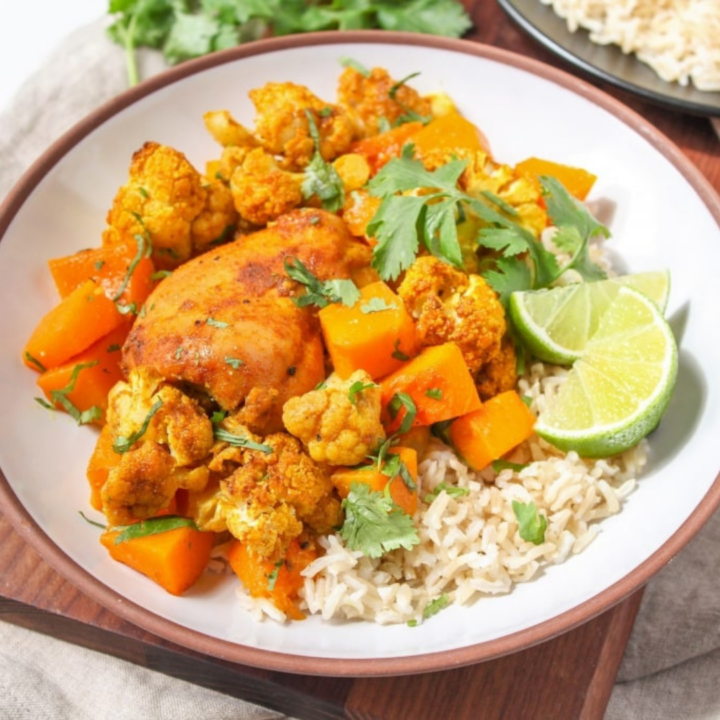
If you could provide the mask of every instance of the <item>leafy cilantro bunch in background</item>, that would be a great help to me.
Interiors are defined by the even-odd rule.
[[[385,29],[459,37],[472,27],[472,23],[460,0],[387,0],[376,2],[367,0],[109,0],[108,12],[115,20],[108,30],[110,38],[126,49],[129,85],[135,85],[139,80],[135,52],[136,48],[145,47],[161,50],[169,63],[174,64],[269,35],[281,35],[328,30]]]

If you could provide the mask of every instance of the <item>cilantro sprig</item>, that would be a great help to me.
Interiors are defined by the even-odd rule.
[[[512,508],[518,522],[520,537],[524,540],[531,542],[536,545],[540,545],[544,542],[547,525],[547,518],[538,512],[535,502],[523,503],[513,500],[512,503]]]
[[[371,490],[365,483],[351,483],[349,495],[341,502],[345,513],[345,521],[339,533],[349,549],[362,551],[369,558],[377,558],[388,552],[400,548],[410,549],[420,541],[417,531],[410,516],[404,512],[390,499],[389,494]]]
[[[351,307],[360,299],[360,291],[353,281],[349,279],[336,279],[321,281],[296,257],[285,257],[284,262],[284,267],[288,276],[305,287],[307,291],[303,295],[293,298],[293,302],[299,307],[304,307],[312,305],[322,308],[332,303],[338,303]]]
[[[477,239],[480,246],[496,251],[501,256],[482,274],[504,302],[512,291],[548,287],[569,269],[574,269],[589,281],[604,277],[604,271],[592,262],[589,255],[589,241],[598,235],[609,236],[608,229],[594,219],[584,205],[572,197],[559,181],[549,176],[541,176],[540,180],[549,217],[557,229],[554,244],[570,257],[562,267],[555,254],[545,248],[532,233],[516,221],[516,213],[509,211],[504,201],[489,192],[476,197],[467,194],[457,186],[468,161],[452,160],[434,171],[427,171],[420,160],[414,158],[414,147],[407,145],[399,158],[392,158],[367,185],[371,195],[381,198],[380,207],[368,225],[367,232],[378,240],[372,263],[384,280],[394,280],[413,263],[422,245],[435,256],[459,268],[464,265],[456,224],[470,211],[483,223]]]
[[[319,198],[323,209],[334,213],[343,207],[345,196],[343,183],[337,171],[333,165],[324,160],[320,151],[321,142],[319,132],[312,113],[306,109],[305,113],[308,121],[309,131],[315,145],[315,152],[310,162],[304,170],[304,176],[301,186],[303,196],[306,200],[315,196]]]
[[[280,35],[327,30],[385,29],[459,37],[473,26],[469,15],[459,0],[334,0],[330,2],[315,2],[311,0],[255,0],[251,2],[235,0],[109,0],[108,11],[114,21],[108,29],[109,37],[125,49],[129,85],[137,84],[139,77],[136,56],[136,48],[149,47],[162,51],[167,63],[174,64],[269,35]]]

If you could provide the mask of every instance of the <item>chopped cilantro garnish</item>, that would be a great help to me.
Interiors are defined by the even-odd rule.
[[[384,298],[375,297],[368,300],[368,301],[360,306],[360,311],[365,314],[380,312],[397,308],[395,304],[387,302]]]
[[[102,410],[97,406],[93,406],[81,412],[69,399],[68,395],[73,392],[79,375],[83,370],[97,365],[99,361],[95,360],[90,362],[77,364],[73,367],[68,384],[63,388],[50,391],[51,400],[54,404],[59,405],[80,425],[87,424],[99,420],[102,416]]]
[[[410,491],[417,489],[415,481],[406,465],[399,454],[395,453],[388,453],[384,463],[381,468],[381,472],[386,475],[392,480],[398,475]]]
[[[341,536],[349,549],[362,551],[366,556],[373,558],[381,556],[385,553],[398,548],[410,549],[419,542],[419,537],[411,517],[396,505],[382,492],[373,491],[363,483],[351,483],[349,495],[342,501],[342,507],[345,512],[345,520],[340,531]]]
[[[431,399],[440,400],[444,397],[441,389],[435,387],[433,388],[429,388],[425,391],[425,395]]]
[[[299,308],[314,304],[321,309],[331,303],[339,302],[347,306],[353,306],[360,297],[360,291],[351,279],[336,279],[325,281],[319,280],[297,257],[285,257],[284,266],[288,276],[306,287],[306,293],[292,300]]]
[[[424,498],[425,503],[430,504],[443,492],[453,498],[457,498],[465,496],[469,494],[469,489],[452,485],[442,480],[433,490],[431,493],[427,493]]]
[[[151,280],[156,281],[166,278],[172,274],[172,270],[159,270],[151,273]]]
[[[399,338],[394,341],[394,350],[391,356],[395,359],[402,361],[407,361],[411,358],[406,354],[399,349],[400,342]]]
[[[226,363],[235,369],[239,369],[243,364],[244,366],[244,361],[238,358],[230,357],[226,356],[224,359]]]
[[[190,518],[173,515],[167,515],[161,517],[144,520],[130,525],[111,528],[111,530],[120,530],[120,532],[113,542],[117,545],[133,539],[150,536],[182,527],[190,527],[197,530],[195,522]]]
[[[340,64],[344,67],[351,68],[366,78],[369,78],[371,74],[370,70],[360,63],[352,58],[343,55],[340,59]]]
[[[229,327],[229,324],[226,322],[217,320],[209,316],[205,321],[207,325],[222,329]]]
[[[47,368],[36,358],[26,351],[24,354],[25,359],[32,364],[41,372],[45,372]]]
[[[275,563],[272,571],[266,576],[267,580],[267,584],[266,588],[268,592],[273,592],[279,575],[279,572],[284,563],[284,560],[280,560]]]
[[[366,383],[360,380],[359,380],[352,383],[349,388],[348,396],[349,400],[352,405],[357,405],[357,395],[367,389],[372,388],[379,387],[376,383],[372,382]]]
[[[126,452],[146,433],[152,419],[155,414],[163,404],[161,399],[158,398],[148,412],[141,426],[136,432],[132,433],[128,436],[118,436],[113,443],[113,448],[116,453],[122,454]]]
[[[237,435],[219,427],[214,427],[214,436],[217,440],[228,443],[229,445],[259,451],[269,455],[272,451],[272,447],[268,445],[255,442],[244,436]]]
[[[105,264],[105,260],[98,260],[93,263],[94,269],[100,271]]]
[[[392,396],[387,406],[390,417],[393,421],[403,407],[405,409],[405,413],[398,431],[399,435],[408,432],[414,421],[417,414],[417,408],[411,396],[406,393],[398,392]]]
[[[513,500],[512,507],[518,523],[520,537],[524,540],[531,542],[536,545],[541,545],[544,541],[545,532],[547,525],[547,520],[545,516],[538,513],[535,502],[523,503]]]
[[[315,144],[315,152],[310,162],[304,170],[304,177],[301,187],[303,195],[306,200],[314,196],[319,198],[324,209],[335,213],[344,205],[344,186],[342,180],[333,165],[325,161],[320,152],[320,136],[312,113],[306,109],[305,111],[311,136]]]
[[[116,352],[121,350],[121,345],[115,343],[111,343],[106,349],[106,353]]]
[[[134,237],[137,244],[137,250],[135,255],[128,267],[126,273],[120,286],[114,295],[110,299],[118,305],[118,302],[125,291],[136,268],[143,256],[148,257],[151,255],[152,249],[150,244],[143,235],[137,234]],[[130,305],[134,306],[136,304],[132,303]]]
[[[447,594],[443,594],[438,597],[430,601],[423,610],[423,618],[427,619],[437,614],[441,610],[448,606],[449,602],[449,597]]]
[[[515,472],[520,472],[529,465],[525,464],[520,464],[511,462],[504,459],[499,459],[492,462],[492,468],[494,472],[498,473],[505,469],[509,469]]]

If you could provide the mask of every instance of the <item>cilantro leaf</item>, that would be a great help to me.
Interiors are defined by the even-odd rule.
[[[369,314],[394,309],[396,309],[396,305],[392,303],[388,303],[384,298],[376,297],[371,298],[365,303],[360,306],[360,311],[364,314]]]
[[[544,541],[545,532],[547,525],[547,520],[545,516],[538,513],[537,509],[534,502],[523,503],[513,500],[512,507],[518,523],[520,537],[524,540],[531,542],[536,545],[541,545]]]
[[[145,537],[183,527],[190,527],[197,530],[195,522],[190,518],[172,515],[167,515],[162,517],[147,519],[130,525],[111,528],[111,530],[120,530],[120,532],[114,541],[115,545],[137,538]]]
[[[395,453],[390,453],[385,456],[385,460],[381,468],[380,472],[385,475],[391,480],[399,476],[408,489],[412,491],[417,488],[415,481],[406,465],[399,454]]]
[[[444,492],[453,498],[463,497],[469,494],[469,490],[466,488],[455,486],[443,481],[435,487],[431,493],[427,493],[424,498],[424,502],[428,504],[432,503],[442,492]]]
[[[349,388],[348,396],[349,400],[352,405],[356,406],[357,402],[357,395],[367,389],[379,387],[375,382],[364,383],[361,379],[352,383]]]
[[[320,152],[320,137],[312,112],[305,110],[311,136],[315,144],[315,152],[311,161],[304,170],[304,178],[301,185],[303,196],[306,200],[314,196],[319,198],[324,209],[334,212],[342,208],[344,201],[344,188],[341,178],[332,164],[325,161]]]
[[[321,309],[331,303],[339,302],[349,307],[353,306],[360,299],[360,291],[353,281],[349,279],[334,279],[326,281],[320,281],[298,258],[289,256],[284,258],[284,266],[287,276],[306,287],[306,294],[293,298],[293,302],[299,307],[303,307],[313,304]]]
[[[378,24],[384,29],[426,33],[455,37],[459,37],[472,27],[472,21],[461,4],[452,0],[416,0],[406,3],[392,2],[388,1],[376,3]]]
[[[114,451],[119,454],[123,454],[131,449],[131,448],[147,431],[153,417],[163,404],[162,400],[158,398],[148,412],[141,426],[136,432],[132,433],[128,436],[119,436],[115,438],[112,446]]]
[[[417,407],[411,396],[406,393],[400,392],[396,392],[391,398],[387,406],[390,417],[394,420],[403,407],[405,411],[399,430],[398,428],[398,434],[404,434],[408,432],[414,421],[417,414]]]
[[[345,513],[345,520],[340,532],[341,538],[351,550],[359,550],[371,558],[381,557],[384,553],[400,548],[410,549],[420,541],[411,517],[404,512],[381,492],[374,491],[363,483],[351,483],[349,495],[341,502]]]
[[[68,395],[73,392],[79,375],[82,370],[90,368],[98,364],[97,360],[84,363],[79,363],[73,367],[68,384],[64,387],[60,389],[55,389],[50,392],[51,399],[55,405],[59,405],[80,425],[88,424],[103,417],[101,408],[97,406],[93,406],[81,412],[69,399]]]
[[[505,469],[509,469],[515,472],[519,472],[528,467],[527,463],[522,464],[516,463],[511,462],[504,459],[499,459],[492,462],[491,465],[494,472],[498,473]]]
[[[443,592],[443,594],[429,602],[423,610],[423,618],[427,619],[435,615],[449,605],[449,596]]]
[[[219,427],[215,426],[213,430],[214,436],[216,440],[227,443],[232,446],[245,448],[262,452],[266,454],[272,453],[272,447],[268,445],[255,442],[245,436],[241,436]]]

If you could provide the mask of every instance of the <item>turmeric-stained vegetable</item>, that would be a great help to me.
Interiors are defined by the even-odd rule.
[[[327,306],[320,311],[319,316],[326,345],[336,373],[343,379],[360,369],[364,370],[374,379],[381,377],[400,367],[410,357],[415,354],[417,347],[414,324],[401,299],[383,282],[374,282],[360,289],[360,299],[350,307],[336,303]]]
[[[102,511],[101,490],[107,479],[110,470],[119,464],[121,457],[113,448],[113,434],[111,426],[106,424],[102,429],[99,435],[87,466],[86,475],[91,490],[90,503],[95,510]]]
[[[62,364],[43,373],[37,380],[37,384],[43,391],[48,401],[57,408],[67,411],[74,415],[73,408],[80,413],[84,413],[98,407],[99,412],[95,421],[101,424],[104,422],[108,393],[115,383],[123,379],[123,374],[120,368],[121,349],[129,330],[129,323],[124,323],[84,351]]]
[[[183,526],[166,531],[134,538],[116,544],[120,531],[110,529],[101,535],[100,540],[115,560],[122,562],[152,579],[173,595],[180,595],[190,588],[198,579],[207,565],[215,537],[214,533],[202,532],[190,526]]]
[[[133,242],[108,245],[93,249],[82,250],[71,255],[49,260],[48,266],[61,298],[67,297],[75,288],[91,278],[103,287],[108,298],[129,305],[134,303],[137,309],[144,303],[154,284],[152,277],[154,269],[152,260],[146,255],[144,243]]]
[[[514,169],[520,174],[536,178],[542,175],[549,175],[560,181],[567,191],[579,200],[584,201],[597,179],[595,175],[582,168],[578,168],[535,157],[531,157],[517,164]]]
[[[126,318],[117,309],[115,303],[106,297],[103,287],[91,280],[82,283],[42,318],[34,330],[24,349],[23,358],[26,365],[37,370],[37,365],[30,358],[39,362],[47,369],[56,367],[80,353],[125,322]]]
[[[382,202],[381,198],[371,196],[365,188],[347,193],[342,215],[344,221],[348,229],[353,236],[365,238],[370,245],[373,246],[377,243],[373,238],[367,235],[367,227],[377,212]]]
[[[352,483],[361,483],[369,486],[373,491],[382,492],[389,483],[389,493],[393,502],[409,515],[413,516],[417,509],[418,499],[417,481],[418,477],[417,462],[417,454],[414,449],[405,447],[395,446],[388,453],[379,470],[376,463],[361,467],[337,469],[330,477],[341,498],[346,498],[350,491]],[[400,471],[399,462],[392,460],[395,455],[399,458],[410,477],[414,487],[410,487]],[[390,475],[398,470],[395,476]]]
[[[366,184],[370,176],[370,166],[366,159],[363,155],[353,153],[350,153],[339,156],[332,164],[343,183],[344,188],[346,192],[357,190]]]
[[[396,436],[398,447],[411,448],[415,450],[418,456],[423,456],[430,442],[432,434],[429,426],[418,426],[410,428],[407,432]]]
[[[358,141],[352,145],[350,152],[365,156],[373,175],[392,158],[401,156],[402,148],[407,144],[413,142],[414,137],[423,127],[422,122],[408,122],[400,125],[385,132]]]
[[[426,348],[416,357],[380,381],[384,423],[387,431],[392,432],[399,429],[407,412],[407,406],[396,407],[393,398],[397,395],[411,398],[417,410],[411,426],[426,426],[463,415],[479,408],[481,404],[475,384],[458,346],[452,342]]]
[[[413,136],[411,140],[419,156],[440,151],[464,150],[473,154],[479,151],[489,152],[489,143],[481,131],[471,122],[458,113],[452,113],[434,119]]]
[[[303,584],[302,571],[314,560],[318,557],[318,549],[315,543],[308,539],[301,540],[296,538],[291,541],[284,558],[274,562],[265,560],[249,551],[247,545],[236,540],[231,543],[227,552],[228,562],[252,597],[263,597],[271,599],[274,605],[289,617],[296,620],[304,619],[304,615],[296,605],[299,590]]]
[[[534,415],[515,391],[507,391],[487,400],[482,407],[459,418],[450,424],[449,438],[452,445],[470,467],[476,470],[481,470],[514,448],[532,435],[535,422]]]

